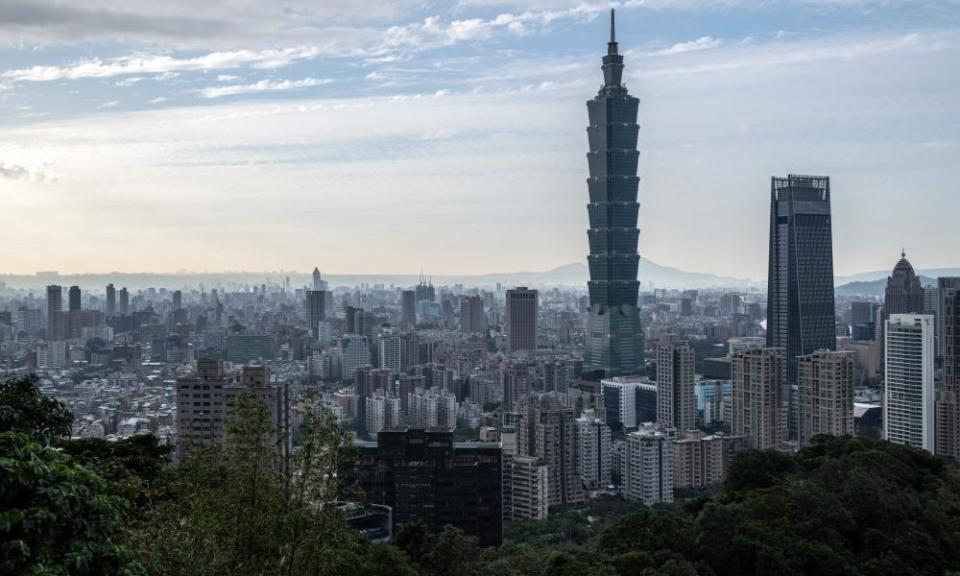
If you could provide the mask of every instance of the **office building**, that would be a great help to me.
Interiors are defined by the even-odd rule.
[[[673,462],[674,456],[673,439],[667,431],[655,428],[653,424],[648,423],[641,426],[639,430],[627,434],[623,449],[621,467],[621,495],[628,500],[641,502],[648,507],[656,504],[673,502]]]
[[[63,335],[57,334],[56,319],[59,314],[62,310],[62,287],[57,285],[49,285],[46,290],[47,304],[47,313],[48,323],[47,336],[48,340],[57,340],[64,339]]]
[[[590,409],[584,411],[581,417],[576,420],[577,434],[577,470],[585,489],[594,490],[605,487],[611,484],[611,447],[612,443],[611,430],[603,421],[596,417],[594,411]]]
[[[884,307],[884,312],[886,319],[895,314],[924,314],[924,292],[919,279],[910,263],[905,256],[905,252],[901,252],[901,258],[897,263],[891,274],[888,278],[885,290]]]
[[[401,351],[402,345],[401,336],[397,330],[389,326],[383,326],[377,339],[379,367],[384,370],[388,370],[393,374],[400,374],[402,364]]]
[[[611,30],[606,55],[602,58],[603,84],[596,96],[587,103],[589,122],[588,184],[589,302],[589,312],[585,354],[585,371],[601,371],[608,377],[640,373],[643,368],[643,337],[637,305],[639,286],[637,275],[639,258],[637,221],[639,206],[637,199],[639,181],[637,169],[639,155],[637,115],[639,100],[629,94],[622,82],[623,58],[618,52],[613,11],[611,11]]]
[[[341,346],[342,369],[345,377],[351,377],[357,367],[370,365],[371,361],[370,352],[370,345],[367,337],[355,334],[345,334],[341,340],[340,346]]]
[[[113,317],[116,313],[116,289],[112,283],[106,286],[106,313],[108,317]]]
[[[600,392],[603,400],[604,418],[607,424],[613,428],[627,430],[636,429],[639,424],[646,422],[655,422],[657,418],[658,400],[657,384],[645,379],[633,377],[618,377],[601,380]]]
[[[315,339],[320,339],[321,323],[325,321],[326,301],[327,293],[322,290],[307,290],[305,298],[305,313],[311,337]]]
[[[319,269],[315,267],[312,273],[312,287],[313,291],[327,291],[328,285],[326,281],[322,279]]]
[[[77,286],[71,286],[69,289],[69,311],[80,311],[82,308],[81,293],[81,289]]]
[[[880,304],[874,302],[855,301],[851,302],[850,319],[850,335],[854,341],[871,341],[875,339],[877,314]]]
[[[416,292],[413,290],[403,290],[401,293],[401,326],[408,328],[415,326],[417,321],[416,316],[416,308],[417,304],[416,299]]]
[[[538,294],[536,290],[532,290],[525,287],[517,287],[506,292],[506,322],[505,327],[508,353],[524,350],[530,351],[537,349],[538,310]]]
[[[730,430],[733,435],[746,437],[751,447],[759,450],[780,449],[787,438],[786,420],[787,402],[784,380],[786,359],[782,348],[761,348],[742,351],[731,357],[732,397]]]
[[[836,350],[836,331],[832,245],[830,183],[828,177],[790,175],[785,178],[772,177],[771,182],[771,200],[768,279],[767,329],[767,347],[783,348],[787,360],[786,382],[791,385],[796,384],[796,357],[820,350]]]
[[[274,344],[273,339],[270,335],[261,333],[237,333],[226,335],[224,342],[226,360],[236,363],[246,363],[256,361],[274,359]]]
[[[854,351],[822,351],[798,357],[798,373],[797,414],[798,432],[797,440],[800,447],[809,445],[814,436],[821,435],[850,435],[854,433],[853,383],[854,379]]]
[[[885,379],[883,419],[884,425],[884,438],[893,443],[911,445],[931,452],[935,452],[935,432],[934,409],[935,396],[934,381],[934,329],[932,316],[915,314],[891,314],[886,322],[885,339]]]
[[[960,278],[938,278],[939,303],[938,308],[939,341],[938,339],[939,354],[942,360],[942,385],[936,396],[936,432],[935,445],[937,453],[955,463],[960,464]]]
[[[421,522],[429,532],[439,532],[446,526],[453,526],[478,539],[481,546],[498,546],[502,539],[502,450],[498,443],[454,443],[452,431],[424,428],[395,428],[382,430],[374,442],[356,441],[356,458],[348,465],[349,473],[356,478],[357,485],[366,495],[366,502],[388,506],[392,509],[394,529],[406,524]]]
[[[466,334],[480,333],[485,326],[483,307],[483,301],[479,295],[461,297],[460,302],[460,332]]]
[[[661,336],[657,351],[657,421],[661,426],[686,430],[696,429],[697,424],[696,400],[694,391],[695,369],[695,358],[693,349],[683,340],[672,334]]]

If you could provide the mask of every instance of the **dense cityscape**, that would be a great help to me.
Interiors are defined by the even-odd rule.
[[[356,569],[368,574],[451,573],[480,574],[716,574],[931,574],[960,569],[959,551],[942,552],[958,529],[960,441],[960,269],[933,278],[912,267],[906,250],[890,255],[887,278],[836,285],[833,231],[844,224],[833,217],[830,175],[783,174],[755,184],[757,202],[769,203],[769,225],[766,285],[654,285],[639,272],[642,248],[638,227],[642,106],[623,81],[625,59],[612,9],[599,91],[587,101],[586,220],[589,254],[581,282],[541,275],[492,277],[370,276],[359,278],[325,273],[322,258],[311,273],[62,274],[6,275],[0,281],[0,379],[30,383],[44,396],[58,400],[70,416],[65,438],[110,447],[148,441],[167,468],[189,470],[191,462],[229,463],[238,447],[250,448],[250,436],[239,440],[249,400],[261,408],[270,473],[281,479],[285,499],[312,475],[301,467],[321,423],[344,439],[317,452],[339,456],[319,482],[344,481],[350,489],[306,497],[309,510],[337,510],[360,551],[376,543],[396,543],[385,556],[358,560]],[[883,543],[863,544],[842,561],[817,548],[818,563],[794,564],[798,550],[767,557],[730,535],[729,549],[752,559],[748,565],[725,564],[693,545],[665,556],[669,543],[640,552],[624,538],[634,535],[643,546],[681,530],[655,514],[694,515],[676,546],[696,530],[713,531],[702,520],[712,506],[781,484],[801,485],[820,473],[811,462],[860,452],[891,458],[912,459],[906,469],[930,469],[944,488],[926,504],[951,515],[926,568],[910,565],[907,554],[882,560]],[[233,573],[352,573],[332,565],[313,572],[287,559],[275,565],[230,564]],[[478,551],[437,561],[451,528]],[[5,555],[30,539],[10,531],[14,519],[2,510]],[[526,569],[516,547],[539,545],[553,553]],[[61,573],[137,573],[109,570],[101,557],[93,568],[67,564]],[[796,506],[825,517],[826,504],[798,493]],[[24,558],[0,561],[12,573],[41,574]],[[849,496],[869,507],[882,507],[880,490]],[[158,513],[136,499],[131,514],[145,522]],[[147,529],[127,545],[136,550],[157,535]],[[840,536],[828,535],[817,545],[839,551]],[[1,467],[6,475],[14,460],[5,444]],[[410,544],[412,525],[431,546]],[[160,553],[137,569],[170,560]],[[504,564],[482,553],[498,548]],[[14,479],[0,482],[14,494]]]

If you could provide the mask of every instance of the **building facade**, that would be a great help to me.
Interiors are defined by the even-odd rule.
[[[532,290],[525,287],[519,287],[506,291],[506,321],[505,328],[508,352],[512,353],[523,350],[532,351],[537,349],[538,309],[538,294],[536,290]]]
[[[892,314],[886,322],[885,351],[885,379],[883,415],[884,439],[894,443],[914,446],[931,452],[935,452],[935,433],[934,410],[935,395],[934,382],[934,324],[932,316],[917,314]]]
[[[676,428],[680,430],[691,430],[697,428],[697,416],[695,392],[695,357],[693,349],[683,340],[672,334],[661,336],[657,350],[657,421],[661,426]]]
[[[637,170],[639,156],[637,115],[639,100],[629,94],[622,82],[623,58],[618,51],[612,10],[610,38],[602,66],[604,82],[597,95],[587,103],[589,122],[587,130],[589,145],[588,161],[589,273],[589,312],[585,352],[585,370],[603,371],[605,376],[634,375],[643,369],[643,337],[637,304],[639,285],[637,278],[639,255],[637,250],[639,233],[637,226],[639,205],[637,198],[639,181]]]
[[[622,454],[621,473],[621,489],[623,497],[628,500],[641,502],[648,506],[660,503],[672,503],[674,486],[673,471],[673,463],[674,453],[672,436],[666,431],[655,428],[652,424],[644,424],[639,430],[627,434]]]
[[[798,433],[797,440],[800,447],[809,445],[813,437],[819,435],[849,435],[854,433],[853,385],[854,379],[854,351],[824,351],[798,357],[798,376],[797,411]]]
[[[747,350],[734,354],[731,359],[732,398],[730,431],[734,435],[745,436],[752,447],[760,450],[779,449],[787,438],[786,418],[787,402],[784,381],[786,359],[783,348],[762,348]]]

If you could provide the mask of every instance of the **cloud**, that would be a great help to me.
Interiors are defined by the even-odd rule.
[[[115,82],[114,85],[118,87],[129,87],[143,80],[143,77],[129,77],[131,78],[126,78],[122,80]]]
[[[98,108],[96,109],[106,109],[113,108],[119,105],[120,102],[117,100],[114,100],[110,101],[104,102],[96,107]]]
[[[437,129],[427,130],[420,135],[420,139],[428,141],[435,140],[446,140],[454,138],[458,134],[457,130],[449,128],[439,128]]]
[[[152,104],[159,104],[165,102],[169,100],[167,97],[161,96],[150,100],[149,102]]]
[[[255,83],[240,85],[232,85],[217,87],[208,87],[201,90],[201,97],[209,99],[235,95],[269,92],[277,92],[297,90],[302,88],[319,86],[333,83],[334,79],[309,77],[301,80],[282,80],[278,81],[268,80],[261,80]]]
[[[235,81],[240,79],[238,76],[226,74],[222,74],[217,76],[217,81],[222,82],[230,82]]]
[[[36,66],[3,72],[0,78],[14,82],[43,82],[92,78],[104,78],[132,74],[159,74],[158,81],[173,77],[164,75],[184,71],[202,71],[250,67],[260,69],[273,69],[285,66],[295,61],[315,58],[321,53],[317,47],[308,46],[296,48],[215,52],[192,58],[178,58],[165,55],[131,55],[109,60],[89,59],[65,66]]]
[[[58,181],[58,177],[51,171],[48,164],[43,164],[31,169],[15,164],[6,164],[0,160],[0,178],[14,180],[37,182],[45,183]]]
[[[677,43],[666,49],[659,51],[658,54],[663,55],[672,55],[714,48],[723,44],[721,39],[708,36],[703,36],[694,40],[685,42]]]

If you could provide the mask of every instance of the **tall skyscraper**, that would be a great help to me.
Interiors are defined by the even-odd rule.
[[[924,314],[924,292],[919,279],[910,263],[905,257],[905,252],[901,252],[901,258],[888,278],[885,291],[884,310],[887,319],[894,314]]]
[[[72,312],[81,310],[82,306],[81,299],[81,289],[77,286],[71,286],[69,289],[69,310]]]
[[[696,419],[697,415],[694,387],[695,373],[695,357],[694,352],[687,342],[672,334],[661,336],[658,346],[657,359],[657,422],[663,426],[676,428],[682,431],[696,429],[697,425]]]
[[[619,53],[615,35],[614,14],[611,10],[611,27],[607,53],[602,64],[604,83],[597,95],[587,103],[589,123],[587,130],[590,150],[587,155],[589,170],[588,236],[590,253],[588,259],[590,278],[588,285],[590,304],[585,354],[585,369],[601,370],[608,376],[635,374],[643,368],[643,338],[637,305],[639,285],[637,275],[639,258],[637,221],[639,205],[637,201],[638,184],[637,169],[639,153],[637,147],[639,128],[637,122],[638,99],[629,95],[622,82],[623,58]]]
[[[796,384],[796,357],[820,350],[836,350],[836,333],[831,221],[830,186],[828,177],[789,175],[785,178],[772,177],[771,182],[771,200],[768,279],[767,346],[783,348],[786,354],[787,366],[787,384]]]
[[[401,293],[401,325],[406,328],[412,327],[416,325],[416,292],[413,290],[403,290]]]
[[[47,339],[61,339],[56,337],[57,328],[56,327],[58,314],[62,311],[62,287],[58,285],[49,285],[46,290],[47,300],[47,316],[48,320]]]
[[[885,383],[883,413],[884,438],[892,443],[905,444],[935,452],[935,439],[934,404],[935,400],[934,377],[934,348],[933,317],[928,315],[908,314],[892,314],[886,322],[885,351]]]
[[[798,357],[798,384],[797,403],[798,441],[800,448],[809,445],[813,437],[819,435],[848,435],[854,433],[853,387],[854,351],[822,351]]]
[[[181,290],[175,290],[172,295],[172,306],[174,310],[181,310],[183,307],[183,295]]]
[[[119,314],[123,316],[129,315],[131,311],[130,308],[130,302],[128,289],[124,287],[120,289],[119,298]]]
[[[537,350],[537,342],[538,291],[524,287],[519,287],[506,291],[506,326],[507,348],[510,353],[522,350]]]
[[[938,342],[939,354],[942,359],[943,373],[943,380],[941,388],[936,397],[936,433],[935,444],[937,453],[951,460],[955,463],[960,463],[960,277],[938,278],[939,303],[937,316],[940,336]]]
[[[106,313],[108,317],[113,317],[116,313],[116,291],[114,285],[111,283],[106,286]]]
[[[557,396],[543,395],[532,400],[532,404],[523,410],[518,433],[518,453],[524,456],[536,456],[548,467],[549,481],[549,497],[550,505],[564,505],[582,502],[584,498],[583,487],[577,472],[576,420],[573,409],[564,406]]]
[[[320,325],[325,319],[326,292],[322,290],[306,290],[305,311],[311,336],[316,339],[320,337]]]
[[[484,326],[483,303],[480,295],[473,295],[471,296],[463,296],[460,300],[460,331],[465,334],[480,333]]]
[[[779,449],[787,438],[786,423],[787,400],[783,380],[785,372],[785,356],[782,348],[757,348],[742,351],[733,355],[731,359],[732,398],[731,423],[731,434],[747,437],[751,447],[758,450]]]

